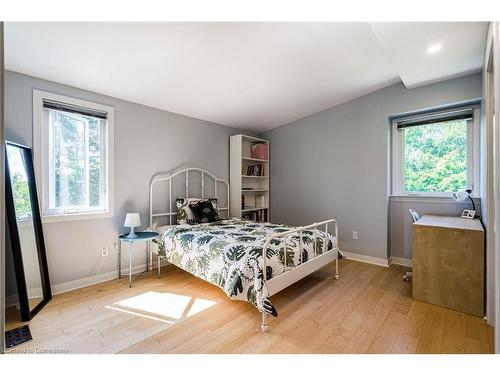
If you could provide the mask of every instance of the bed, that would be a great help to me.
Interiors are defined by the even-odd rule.
[[[157,267],[159,276],[162,259],[192,274],[221,288],[231,299],[249,301],[263,314],[261,328],[264,332],[268,328],[267,319],[268,315],[277,316],[278,312],[272,303],[270,297],[299,280],[335,260],[335,279],[339,279],[338,268],[338,228],[336,220],[331,219],[301,227],[292,227],[281,224],[256,222],[230,217],[229,208],[229,184],[226,180],[215,177],[211,172],[197,168],[186,168],[170,174],[153,176],[150,185],[150,228],[160,231],[160,236],[157,242],[150,246],[148,266],[152,267],[152,254],[157,253]],[[217,199],[217,209],[222,219],[213,223],[195,224],[176,224],[177,210],[173,208],[175,200],[178,196],[202,198],[212,197]],[[179,195],[172,192],[180,185],[175,181],[181,177],[184,187]],[[328,232],[329,224],[333,229],[333,233]],[[158,187],[162,184],[166,185],[162,188]]]

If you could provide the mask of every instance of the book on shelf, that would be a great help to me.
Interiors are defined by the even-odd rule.
[[[263,210],[254,210],[256,211],[244,212],[242,216],[244,219],[253,221],[258,222],[264,222],[266,219],[266,212]]]
[[[243,166],[242,167],[242,175],[251,176],[264,176],[264,166],[262,165],[245,165]]]
[[[242,215],[243,219],[248,220],[255,221],[255,217],[253,212],[247,212]]]
[[[256,195],[255,198],[255,206],[260,208],[264,208],[266,205],[265,200],[265,196],[263,195]]]

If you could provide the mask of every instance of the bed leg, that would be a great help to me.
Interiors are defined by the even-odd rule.
[[[157,275],[158,279],[160,277],[161,269],[161,256],[158,255],[157,258]]]
[[[268,329],[267,318],[267,314],[263,313],[262,312],[262,317],[261,330],[262,332],[266,332]]]
[[[338,259],[338,255],[337,255],[335,263],[335,267],[336,269],[334,278],[337,280],[339,279],[338,264],[339,260]]]

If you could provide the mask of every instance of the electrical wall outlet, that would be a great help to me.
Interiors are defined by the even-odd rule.
[[[352,238],[353,240],[357,240],[358,238],[358,232],[356,231],[352,231]]]
[[[101,256],[108,256],[109,252],[109,250],[107,246],[105,248],[104,246],[101,250]]]

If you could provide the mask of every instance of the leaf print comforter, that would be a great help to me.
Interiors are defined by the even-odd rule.
[[[194,225],[184,224],[178,225],[166,231],[159,239],[159,245],[160,255],[165,256],[173,264],[221,288],[231,299],[244,300],[254,304],[259,311],[275,316],[279,315],[270,301],[268,293],[263,281],[263,269],[262,255],[264,243],[268,237],[276,233],[288,231],[294,227],[269,223],[259,223],[238,219],[226,219],[215,223]],[[267,249],[266,274],[268,280],[284,272],[285,250],[287,267],[291,269],[314,256],[314,242],[317,254],[322,254],[325,237],[325,233],[318,230],[305,230],[302,232],[303,250],[299,255],[300,241],[300,236],[298,232],[288,236],[286,241],[287,249],[284,248],[285,241],[281,238],[273,239]],[[328,234],[327,252],[336,246],[336,240],[332,235]]]

